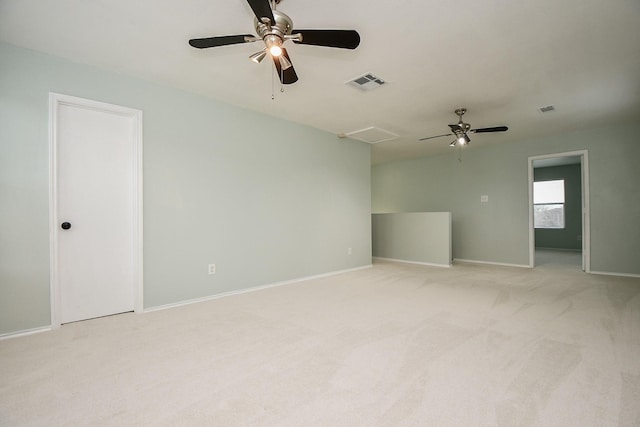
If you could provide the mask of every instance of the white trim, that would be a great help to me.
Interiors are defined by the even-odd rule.
[[[56,230],[58,225],[57,186],[57,131],[58,113],[57,108],[58,102],[54,93],[49,93],[49,235],[50,257],[50,284],[51,328],[55,329],[60,327],[60,315],[59,311],[60,303],[60,295],[58,291],[58,258]]]
[[[518,264],[504,263],[487,261],[475,260],[466,259],[454,258],[454,262],[470,263],[477,264],[482,264],[500,266],[512,267],[523,268],[531,268],[531,266],[523,264]]]
[[[0,341],[8,339],[16,338],[35,334],[44,332],[48,332],[53,329],[50,325],[45,327],[41,327],[24,330],[19,331],[0,334]]]
[[[582,228],[582,248],[583,260],[582,265],[583,271],[589,273],[591,264],[590,253],[590,216],[589,171],[588,150],[579,150],[577,151],[565,152],[534,156],[528,157],[528,182],[529,210],[529,268],[535,267],[535,233],[533,211],[533,162],[537,160],[561,157],[579,156],[581,159],[581,171],[583,215]]]
[[[586,273],[591,273],[591,261],[590,238],[590,185],[589,176],[590,178],[589,167],[588,150],[584,150],[583,156],[581,160],[582,182],[583,218],[582,226],[583,264],[583,268]]]
[[[133,268],[134,292],[134,312],[138,314],[143,313],[144,305],[143,254],[143,148],[143,111],[132,108],[132,112],[135,114],[134,127],[133,161],[135,170],[133,188],[134,193],[133,220],[134,233],[133,252]]]
[[[594,271],[590,271],[591,274],[604,275],[610,276],[627,277],[636,278],[640,278],[640,274],[626,273],[612,272]]]
[[[580,253],[583,251],[580,249],[560,248],[544,247],[535,247],[536,250],[554,251],[565,252],[576,252]]]
[[[443,264],[424,262],[412,261],[400,259],[391,258],[379,257],[373,257],[373,259],[378,260],[388,261],[395,262],[420,265],[427,266],[439,267],[450,268],[452,264]]]
[[[365,269],[372,267],[372,264],[362,266],[349,269],[341,270],[310,276],[259,286],[242,289],[208,296],[159,306],[144,309],[144,313],[146,313],[183,306],[207,301],[221,298],[236,295],[252,292],[285,285],[294,284],[307,281],[332,276]]]
[[[57,232],[59,220],[57,216],[58,209],[57,202],[57,166],[58,162],[57,153],[58,143],[57,139],[58,109],[60,105],[67,105],[120,115],[132,118],[134,122],[132,155],[134,168],[133,196],[135,201],[132,221],[134,229],[133,253],[134,295],[134,312],[139,313],[143,312],[143,184],[143,158],[142,111],[140,110],[62,94],[50,92],[49,97],[49,230],[50,252],[50,283],[51,329],[57,329],[61,326],[60,307],[60,292],[58,278]]]

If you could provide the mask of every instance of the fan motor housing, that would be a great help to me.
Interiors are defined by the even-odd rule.
[[[273,14],[275,19],[275,23],[268,25],[260,21],[256,18],[254,18],[255,29],[260,38],[264,38],[271,35],[275,35],[281,39],[283,39],[285,35],[290,35],[293,28],[293,23],[291,18],[287,15],[274,9]]]

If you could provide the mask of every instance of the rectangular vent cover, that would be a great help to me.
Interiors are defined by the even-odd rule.
[[[345,83],[348,85],[364,91],[368,91],[379,87],[385,84],[385,81],[381,79],[370,73],[368,73],[361,76],[355,78]]]
[[[344,134],[347,137],[365,142],[372,144],[395,139],[399,137],[399,136],[391,132],[375,127],[370,127]]]
[[[550,112],[555,110],[555,107],[552,105],[547,105],[549,106],[540,107],[538,110],[542,113]]]

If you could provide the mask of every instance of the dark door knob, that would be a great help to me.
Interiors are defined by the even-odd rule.
[[[63,222],[61,225],[61,228],[65,230],[67,230],[71,228],[71,223],[67,222]]]

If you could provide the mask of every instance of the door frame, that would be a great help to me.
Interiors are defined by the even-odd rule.
[[[61,327],[61,315],[60,311],[61,299],[58,265],[58,191],[58,111],[60,106],[69,106],[124,116],[133,119],[134,127],[132,137],[133,178],[131,183],[133,192],[133,204],[132,221],[134,238],[132,251],[134,310],[137,314],[143,312],[143,191],[142,115],[142,111],[135,109],[57,93],[50,91],[49,96],[49,230],[50,252],[50,284],[51,328],[55,329]]]
[[[560,157],[580,157],[581,163],[582,205],[582,270],[587,273],[591,273],[590,246],[590,216],[589,171],[588,150],[578,150],[578,151],[555,153],[551,154],[528,157],[528,181],[529,203],[529,268],[535,267],[535,238],[534,217],[533,194],[534,170],[533,164],[535,160],[546,159]]]

